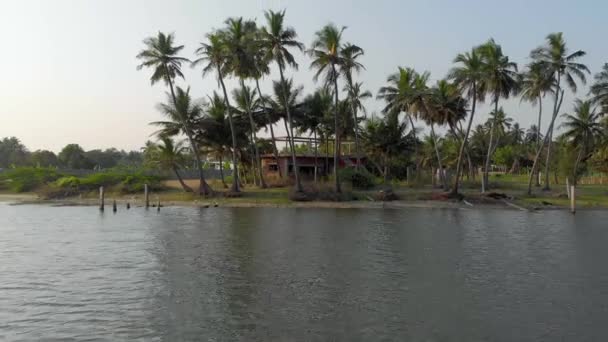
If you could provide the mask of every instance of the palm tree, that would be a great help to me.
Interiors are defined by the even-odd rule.
[[[275,61],[279,67],[280,83],[283,87],[286,85],[284,74],[284,70],[288,65],[297,70],[298,66],[295,60],[289,49],[294,48],[303,51],[304,45],[297,40],[297,33],[292,27],[285,27],[284,23],[285,11],[277,12],[267,10],[264,14],[267,22],[267,26],[262,28],[259,39],[259,43],[267,54],[266,59]],[[287,97],[282,98],[287,118],[289,122],[289,128],[288,135],[290,135],[289,141],[291,152],[297,191],[302,192],[303,190],[298,171],[295,150],[295,143],[293,140],[293,121]],[[287,95],[287,90],[283,89],[282,95]]]
[[[314,137],[315,144],[314,149],[315,149],[314,154],[315,154],[314,161],[315,166],[314,175],[314,181],[316,184],[318,176],[317,172],[318,166],[318,132],[321,132],[322,126],[324,122],[324,119],[331,109],[332,103],[332,97],[326,88],[320,88],[311,95],[308,95],[304,100],[304,112],[300,119],[295,123],[304,131],[311,131]]]
[[[149,37],[144,40],[145,49],[141,51],[136,57],[143,62],[137,66],[138,71],[144,68],[153,68],[153,73],[150,79],[152,84],[162,80],[167,84],[170,90],[171,98],[174,108],[178,108],[178,100],[175,93],[174,84],[175,78],[179,77],[184,78],[181,68],[182,63],[190,62],[189,60],[178,55],[184,47],[184,45],[174,46],[174,34],[165,34],[160,31],[156,37]],[[188,127],[185,117],[175,116],[176,122],[181,123],[181,131],[186,134],[190,143],[192,151],[195,157],[200,180],[199,187],[199,194],[208,195],[212,193],[212,190],[206,182],[204,177],[199,149],[192,137],[192,129]]]
[[[367,92],[362,93],[361,88],[362,83],[354,83],[353,78],[353,71],[358,72],[362,69],[364,69],[363,65],[356,60],[364,54],[363,49],[351,43],[346,43],[341,49],[340,53],[342,58],[342,63],[340,67],[340,71],[346,80],[346,86],[344,90],[346,91],[348,95],[349,103],[355,124],[353,128],[355,140],[356,160],[356,168],[360,168],[360,153],[358,131],[358,126],[357,113],[358,109],[364,109],[360,100],[371,97],[371,93]]]
[[[348,100],[353,116],[355,144],[356,156],[356,167],[359,168],[361,163],[360,161],[361,155],[360,151],[359,134],[358,135],[359,127],[359,121],[357,113],[360,109],[365,115],[366,110],[362,102],[363,101],[372,97],[372,93],[367,90],[362,90],[362,82],[356,82],[349,85],[344,89],[348,95]]]
[[[187,148],[183,146],[183,142],[174,142],[171,138],[164,136],[159,136],[160,143],[147,146],[149,155],[151,159],[152,164],[162,170],[170,170],[175,173],[177,179],[185,192],[191,192],[193,191],[183,180],[178,170],[187,162],[186,154]]]
[[[507,116],[502,107],[501,107],[495,112],[491,112],[488,120],[486,124],[490,130],[493,130],[496,138],[492,147],[491,145],[491,153],[492,155],[498,146],[501,137],[505,137],[512,126],[513,122],[513,119]]]
[[[228,120],[230,127],[232,143],[233,179],[233,183],[231,189],[232,192],[240,192],[240,187],[238,167],[237,146],[238,146],[236,132],[229,100],[224,81],[224,74],[229,71],[227,60],[228,50],[222,38],[221,32],[215,32],[207,35],[207,42],[200,43],[200,47],[196,50],[196,54],[201,57],[192,62],[192,67],[204,63],[203,72],[203,77],[210,72],[216,70],[218,82],[221,87],[225,104],[225,109],[228,114]]]
[[[576,79],[580,80],[584,85],[586,81],[585,73],[589,73],[589,69],[583,64],[575,62],[580,58],[586,55],[585,51],[579,50],[569,54],[562,32],[549,34],[546,38],[547,44],[536,49],[531,52],[531,56],[535,62],[543,69],[545,74],[552,75],[552,84],[554,99],[553,114],[542,144],[537,150],[529,180],[528,190],[528,194],[531,194],[532,184],[532,178],[535,173],[543,146],[548,144],[545,168],[545,190],[550,189],[549,180],[549,171],[551,152],[551,146],[554,124],[560,109],[564,94],[564,90],[560,87],[563,78],[572,92],[576,92],[577,88]]]
[[[592,101],[583,101],[576,98],[574,108],[574,114],[563,114],[565,121],[562,125],[566,130],[563,135],[578,151],[576,160],[574,165],[572,178],[574,186],[576,185],[579,165],[582,160],[588,158],[598,140],[604,137],[604,131],[599,119],[600,117],[593,105]]]
[[[601,72],[595,75],[595,81],[591,88],[591,94],[593,95],[593,99],[594,103],[602,106],[601,110],[601,114],[604,115],[608,114],[608,63],[605,63],[602,68]]]
[[[319,76],[324,75],[324,83],[326,87],[333,85],[334,105],[334,128],[335,133],[334,164],[335,191],[340,194],[341,188],[338,171],[339,167],[340,155],[339,101],[339,93],[338,80],[339,76],[338,69],[343,63],[343,59],[341,55],[341,42],[342,34],[346,27],[339,28],[332,24],[327,24],[320,30],[315,33],[315,38],[309,51],[313,59],[310,65],[311,69],[316,69],[314,80],[318,80]]]
[[[412,115],[409,110],[411,94],[413,93],[413,83],[417,74],[414,69],[399,67],[397,73],[390,75],[387,79],[388,85],[381,87],[376,98],[384,100],[386,104],[382,111],[385,115],[389,113],[405,113],[412,128],[412,135],[416,141],[416,131],[413,120]],[[414,155],[418,158],[417,144],[414,147]],[[418,168],[418,162],[416,162],[416,167]]]
[[[243,84],[240,88],[233,90],[233,98],[238,109],[239,110],[247,115],[250,126],[249,134],[250,132],[250,138],[257,163],[256,167],[258,171],[258,176],[260,180],[260,188],[267,188],[263,175],[256,133],[258,129],[258,124],[254,121],[253,112],[259,110],[260,106],[260,100],[257,96],[254,90]]]
[[[522,100],[525,100],[533,104],[538,104],[539,111],[538,114],[538,123],[535,127],[540,133],[542,114],[542,99],[547,92],[551,90],[552,79],[551,75],[547,75],[546,72],[539,63],[532,63],[527,66],[527,71],[522,74],[520,82]],[[541,134],[536,134],[537,139],[536,144],[537,150],[541,145]],[[540,181],[539,177],[534,177],[536,180],[536,186],[540,186]]]
[[[518,83],[517,64],[510,61],[508,56],[504,55],[502,51],[502,47],[491,39],[480,47],[480,52],[484,61],[486,91],[491,94],[494,105],[494,113],[498,113],[498,104],[501,97],[507,99],[510,95],[518,90]],[[490,164],[493,152],[495,148],[493,140],[497,121],[493,121],[490,130],[490,138],[485,161],[484,172],[482,180],[482,193],[488,188],[488,180]]]
[[[230,18],[226,20],[226,27],[222,32],[222,36],[228,52],[227,66],[233,75],[239,79],[241,89],[245,89],[245,80],[251,78],[255,79],[259,76],[258,62],[256,57],[258,53],[257,48],[256,40],[258,32],[255,22],[238,17],[240,18]],[[261,188],[266,188],[267,186],[264,180],[257,140],[256,131],[252,131],[253,150],[255,161],[255,169],[257,170]],[[251,103],[243,103],[244,107],[249,118],[252,128],[255,128],[251,110],[253,107]],[[245,96],[240,98],[248,102],[249,96]]]
[[[471,113],[469,117],[469,121],[460,147],[456,170],[456,175],[454,185],[451,192],[452,196],[458,194],[462,164],[462,160],[471,129],[476,107],[478,101],[483,102],[486,93],[486,89],[484,67],[484,62],[478,47],[476,47],[469,52],[458,54],[454,60],[457,66],[449,71],[448,78],[452,80],[457,87],[459,87],[462,93],[467,95],[471,102]]]

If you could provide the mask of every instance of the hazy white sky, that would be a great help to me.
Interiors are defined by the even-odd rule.
[[[191,59],[194,50],[206,33],[221,26],[228,16],[255,18],[262,23],[264,9],[287,9],[287,23],[296,29],[302,42],[309,46],[315,31],[328,22],[348,26],[343,38],[364,48],[366,53],[362,61],[367,69],[358,77],[373,94],[399,65],[430,71],[434,80],[445,76],[455,55],[493,36],[512,59],[524,65],[531,49],[542,43],[547,33],[563,30],[570,49],[584,49],[589,55],[583,60],[595,73],[608,59],[608,26],[604,23],[608,5],[602,1],[536,0],[492,1],[488,0],[366,1],[313,0],[309,1],[268,0],[168,1],[136,0],[0,0],[0,30],[3,34],[0,56],[0,137],[17,136],[31,149],[50,149],[56,151],[68,143],[79,143],[86,149],[111,147],[138,149],[155,129],[147,123],[161,118],[154,105],[164,99],[165,87],[161,84],[150,87],[149,71],[137,71],[135,56],[142,47],[142,40],[158,31],[175,32],[178,43],[187,45],[183,54]],[[190,85],[195,96],[202,97],[217,88],[212,74],[203,80],[199,71],[185,67],[186,81],[180,85]],[[504,105],[507,113],[526,127],[535,121],[536,109],[512,99]],[[305,87],[305,93],[311,92],[314,86],[307,56],[298,55],[300,70],[287,72]],[[382,104],[372,99],[367,105],[370,112],[379,110]],[[571,96],[564,101],[564,111],[571,108]],[[483,106],[478,119],[486,119],[487,108]],[[262,86],[268,90],[273,75]],[[588,89],[582,88],[577,95],[585,96]]]

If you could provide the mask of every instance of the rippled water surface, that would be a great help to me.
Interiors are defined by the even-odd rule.
[[[608,341],[608,212],[581,211],[574,217],[565,212],[526,213],[517,211],[412,209],[408,210],[165,208],[159,213],[138,208],[100,214],[94,207],[0,206],[0,340],[34,340],[255,341],[476,341],[480,340],[497,341]]]

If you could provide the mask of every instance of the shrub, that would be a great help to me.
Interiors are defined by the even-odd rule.
[[[350,182],[353,188],[364,189],[368,189],[374,187],[374,179],[373,175],[363,168],[358,169],[354,168],[345,168],[340,170],[340,176],[342,180]]]
[[[0,174],[0,186],[2,187],[18,193],[23,192],[32,191],[48,183],[52,182],[61,177],[61,175],[55,169],[51,168],[21,167],[8,170]]]
[[[80,181],[77,177],[73,176],[68,176],[57,179],[55,183],[56,186],[62,188],[76,188],[80,185]]]

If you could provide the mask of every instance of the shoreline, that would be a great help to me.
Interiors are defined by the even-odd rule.
[[[444,209],[475,210],[484,209],[532,212],[552,210],[569,210],[568,207],[555,205],[551,206],[535,207],[524,206],[510,202],[480,203],[468,204],[464,202],[429,200],[400,200],[381,202],[383,201],[348,201],[342,202],[318,201],[275,203],[264,201],[241,201],[235,202],[222,198],[205,200],[173,200],[161,201],[161,207],[207,208],[212,207],[239,208],[285,208],[318,209],[408,209],[416,208],[421,209]],[[11,205],[25,205],[32,204],[56,206],[98,206],[98,199],[90,198],[41,199],[36,194],[0,194],[0,202],[7,202]],[[120,198],[115,201],[123,210],[128,202],[132,208],[144,207],[141,199],[130,199]],[[582,210],[608,210],[603,207],[577,207],[577,211]],[[114,200],[106,200],[106,208],[111,207]],[[152,203],[151,208],[155,208],[156,203]]]

